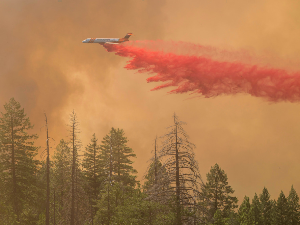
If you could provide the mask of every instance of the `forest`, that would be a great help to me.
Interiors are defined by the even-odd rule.
[[[227,175],[217,163],[212,166],[204,182],[200,173],[194,152],[195,146],[190,140],[184,129],[185,123],[179,120],[176,114],[170,117],[170,126],[162,137],[153,138],[154,148],[150,146],[148,150],[153,152],[147,171],[139,171],[145,173],[143,185],[137,178],[137,170],[133,168],[133,160],[137,158],[133,149],[128,146],[128,140],[123,129],[119,128],[111,128],[104,137],[97,137],[96,133],[91,136],[90,143],[86,146],[81,146],[79,131],[79,122],[74,111],[70,113],[69,132],[69,138],[61,139],[50,156],[47,117],[45,113],[47,133],[47,147],[44,159],[38,154],[40,147],[35,144],[38,134],[30,134],[33,126],[19,102],[12,98],[4,106],[4,110],[0,116],[0,224],[5,225],[27,224],[40,225],[111,225],[116,224],[133,225],[191,225],[195,224],[222,225],[293,225],[300,224],[299,198],[292,185],[287,197],[282,191],[277,199],[272,199],[266,187],[262,187],[262,192],[254,195],[250,202],[250,197],[246,196],[238,202],[234,189],[229,185]]]

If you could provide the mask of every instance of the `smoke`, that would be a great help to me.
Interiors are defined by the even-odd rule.
[[[298,102],[300,99],[300,72],[279,68],[274,68],[269,65],[261,63],[263,58],[256,57],[245,51],[234,51],[220,50],[216,48],[180,42],[171,42],[167,43],[162,41],[155,42],[148,41],[134,42],[122,45],[105,45],[106,50],[120,56],[132,58],[127,64],[125,68],[129,70],[136,70],[140,73],[150,73],[155,75],[148,78],[146,82],[165,82],[152,89],[152,91],[162,89],[168,87],[177,87],[168,93],[182,93],[191,92],[191,94],[198,94],[207,98],[214,97],[221,95],[232,95],[240,93],[250,94],[252,96],[261,97],[271,102],[287,101],[292,102]]]

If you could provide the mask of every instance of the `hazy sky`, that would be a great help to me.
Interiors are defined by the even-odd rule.
[[[182,41],[236,50],[245,49],[261,56],[273,56],[265,59],[270,65],[277,66],[282,61],[281,66],[287,69],[300,70],[298,63],[300,55],[300,1],[290,0],[253,0],[249,1],[221,0],[176,0],[74,0],[26,0],[0,0],[0,109],[12,97],[19,101],[35,126],[34,130],[40,137],[37,143],[41,146],[40,153],[46,146],[46,141],[44,125],[44,111],[48,117],[50,136],[56,140],[50,144],[53,148],[58,144],[60,139],[68,137],[67,126],[69,115],[74,108],[80,122],[81,138],[84,148],[95,133],[100,142],[112,127],[124,129],[129,141],[128,145],[132,147],[137,156],[134,166],[139,172],[138,176],[140,180],[145,172],[153,149],[155,136],[160,136],[167,132],[165,128],[173,124],[172,116],[174,112],[187,124],[184,128],[190,136],[190,141],[197,145],[195,151],[201,174],[205,181],[211,166],[217,163],[226,172],[240,204],[244,195],[253,197],[255,192],[260,194],[264,186],[268,188],[272,198],[278,198],[281,189],[287,196],[292,184],[300,195],[299,163],[300,153],[300,134],[299,103],[269,103],[265,100],[244,94],[211,98],[197,98],[185,100],[191,96],[187,94],[167,94],[168,89],[150,92],[158,84],[146,82],[147,74],[140,74],[124,69],[127,59],[108,52],[98,44],[83,44],[81,41],[89,37],[123,37],[128,31],[133,33],[132,40],[147,40]]]

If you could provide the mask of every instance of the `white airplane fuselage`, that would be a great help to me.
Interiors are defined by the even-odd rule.
[[[129,37],[133,34],[131,33],[127,33],[125,37],[123,38],[88,38],[82,41],[82,43],[96,43],[104,45],[105,44],[118,44],[124,42],[129,41]]]
[[[116,44],[121,43],[120,40],[120,38],[88,38],[86,39],[81,42],[86,43],[97,43],[101,44],[108,43],[112,43]]]

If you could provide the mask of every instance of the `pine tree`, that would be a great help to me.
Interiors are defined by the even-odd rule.
[[[239,217],[240,225],[255,225],[254,217],[253,216],[249,199],[249,197],[245,196],[243,201],[239,208],[238,213]]]
[[[15,215],[17,221],[26,220],[24,216],[28,215],[29,210],[33,207],[37,200],[34,194],[37,190],[36,183],[36,173],[39,162],[33,158],[37,155],[38,148],[34,146],[34,142],[33,140],[37,138],[37,135],[31,135],[26,132],[33,128],[33,126],[21,107],[22,106],[12,97],[9,102],[4,105],[5,113],[0,113],[3,115],[0,119],[0,137],[2,145],[1,157],[2,173],[2,180],[5,192],[5,204],[11,206]],[[23,206],[26,206],[26,213],[23,213]]]
[[[260,196],[261,208],[262,220],[262,224],[265,225],[271,225],[271,214],[272,204],[270,200],[270,196],[268,191],[267,188],[264,187],[262,194]]]
[[[93,223],[93,219],[97,210],[96,205],[97,200],[98,202],[98,197],[100,193],[100,186],[102,182],[103,178],[102,163],[101,165],[100,156],[100,148],[97,143],[97,139],[94,133],[93,136],[91,140],[91,143],[86,147],[86,151],[84,153],[83,165],[84,171],[83,171],[86,181],[87,185],[86,186],[86,190],[89,197],[91,207],[93,208],[91,216],[92,220],[92,225]]]
[[[229,219],[230,218],[223,218],[223,216],[221,210],[218,209],[215,213],[213,219],[214,223],[213,221],[213,225],[228,225]]]
[[[195,216],[196,212],[195,203],[198,199],[200,189],[203,184],[199,171],[197,161],[196,163],[193,149],[196,147],[188,140],[188,136],[182,127],[182,125],[187,123],[179,121],[174,112],[174,125],[172,125],[170,131],[163,136],[164,140],[162,147],[159,152],[159,160],[163,161],[163,166],[167,173],[170,184],[168,189],[163,191],[162,195],[168,193],[170,197],[175,196],[176,224],[180,225],[184,223],[190,223],[196,219]]]
[[[53,198],[55,193],[55,202],[53,199],[53,204],[56,210],[52,212],[53,214],[53,220],[55,216],[55,221],[59,224],[70,224],[71,198],[71,181],[72,163],[72,159],[71,150],[69,146],[69,143],[62,139],[59,144],[58,144],[54,153],[53,162],[53,176],[51,180],[51,190],[53,190],[52,194]]]
[[[157,137],[155,140],[154,154],[150,161],[152,161],[151,162],[144,177],[145,181],[143,187],[144,190],[148,195],[147,199],[153,201],[159,202],[165,205],[168,201],[168,195],[164,195],[165,191],[170,189],[170,181],[168,178],[168,174],[166,170],[166,169],[158,158]]]
[[[222,212],[223,218],[228,218],[230,214],[237,206],[236,204],[238,201],[236,197],[231,196],[235,191],[229,186],[227,181],[228,179],[226,173],[220,168],[218,164],[215,164],[207,175],[207,181],[202,191],[203,198],[207,203],[208,212],[206,213],[205,218],[207,222],[211,222],[214,215],[218,209]]]
[[[132,166],[132,162],[130,158],[135,156],[131,148],[126,145],[127,139],[124,135],[124,131],[121,129],[116,129],[112,128],[109,133],[109,134],[104,137],[100,146],[101,152],[101,161],[105,179],[103,180],[104,187],[101,192],[101,198],[98,202],[97,206],[99,209],[97,213],[95,221],[99,223],[111,224],[115,210],[119,206],[124,204],[124,200],[128,197],[128,194],[133,193],[134,187],[137,183],[135,174],[136,170]]]
[[[260,201],[258,196],[255,192],[254,198],[252,200],[251,207],[250,211],[251,209],[251,214],[253,215],[254,223],[254,224],[261,225],[263,224],[262,220],[261,207]]]
[[[168,195],[163,195],[165,192],[165,190],[169,190],[170,186],[170,183],[168,178],[168,174],[165,168],[158,158],[157,137],[155,140],[155,145],[153,153],[154,153],[149,167],[144,177],[145,181],[143,186],[143,190],[146,195],[145,200],[149,201],[147,204],[149,207],[149,219],[150,219],[148,223],[153,224],[162,224],[167,223],[167,221],[158,219],[162,217],[162,214],[167,215],[168,219],[174,218],[169,215],[174,215],[172,211],[172,206],[171,208],[169,204],[172,202],[168,202]]]
[[[106,176],[111,178],[111,181],[117,182],[121,182],[124,186],[135,186],[136,182],[136,176],[132,175],[137,172],[132,166],[132,162],[130,158],[132,157],[136,157],[131,148],[126,145],[128,139],[124,135],[124,131],[121,129],[116,129],[112,128],[109,134],[104,137],[102,143],[100,147],[101,151],[101,158],[104,168],[103,168],[106,172]]]
[[[276,200],[270,200],[271,204],[271,210],[270,217],[271,217],[270,221],[269,221],[271,225],[278,225],[277,220],[277,213],[278,215],[277,208],[277,204]]]
[[[159,184],[160,178],[159,172],[163,170],[164,167],[163,167],[162,163],[158,160],[151,162],[148,169],[147,168],[147,172],[144,177],[145,179],[144,186],[143,184],[143,189],[150,192],[151,189],[158,184]]]
[[[131,196],[125,199],[124,205],[118,207],[115,214],[113,220],[114,224],[136,224],[159,225],[171,225],[174,220],[174,215],[170,210],[166,210],[166,206],[153,201],[147,201],[146,199],[147,197],[145,193],[141,192],[140,188],[136,188]]]
[[[299,198],[295,190],[292,185],[288,198],[288,206],[289,211],[288,216],[288,221],[287,225],[295,225],[300,224],[300,211]]]
[[[277,201],[277,215],[276,220],[277,218],[276,224],[279,225],[287,225],[288,223],[288,202],[283,192],[281,191],[280,195]]]
[[[121,183],[125,186],[129,186],[134,187],[136,184],[136,176],[132,175],[137,173],[137,172],[132,166],[133,161],[129,158],[136,157],[136,154],[134,154],[132,149],[126,145],[128,141],[123,130],[118,128],[118,129],[114,130],[114,147],[115,147],[113,151],[114,157],[113,170],[115,174],[116,181]]]

